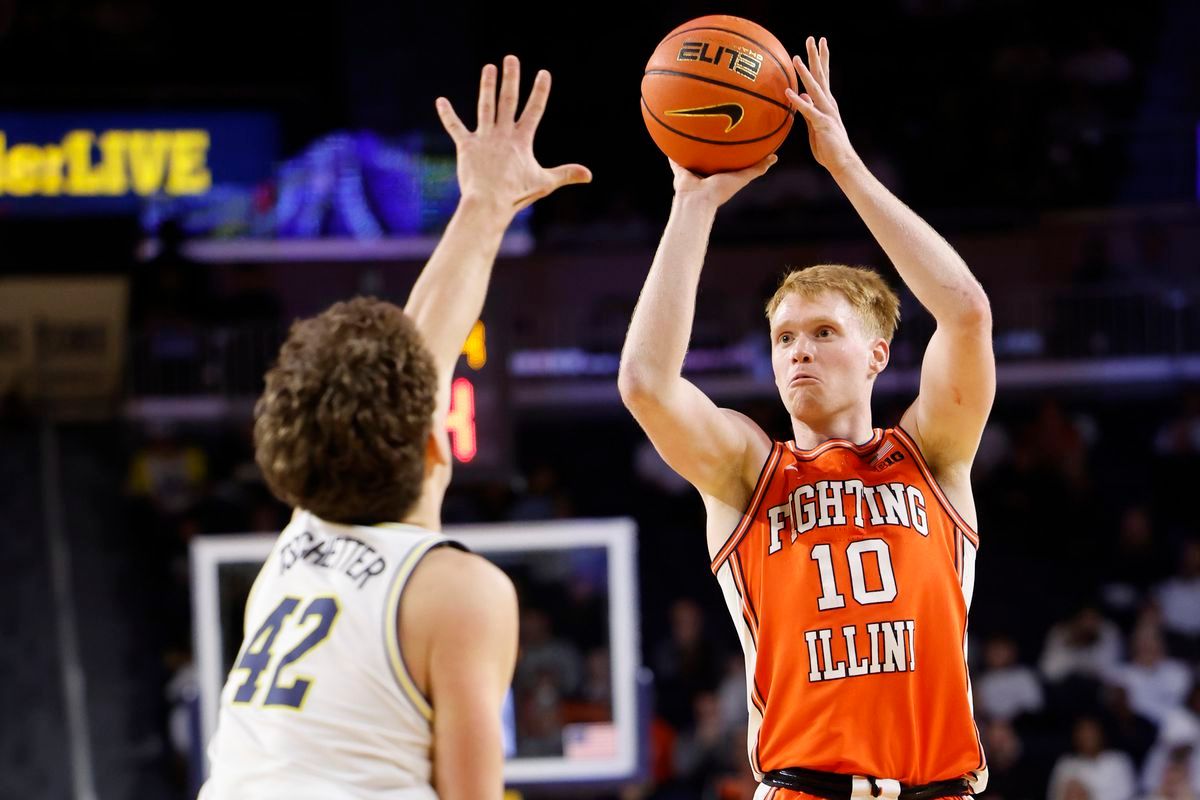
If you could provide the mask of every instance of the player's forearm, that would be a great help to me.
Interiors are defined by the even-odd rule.
[[[874,177],[861,161],[856,158],[832,173],[836,181],[913,293],[941,325],[990,323],[990,313],[986,294],[963,260],[945,239]]]
[[[462,346],[482,311],[494,263],[505,231],[512,217],[511,210],[501,208],[488,198],[465,197],[460,202],[438,245],[414,285],[405,307],[406,312],[414,321],[433,355],[442,383],[447,382],[461,352]]]
[[[499,800],[503,795],[503,756],[499,723],[488,719],[476,719],[476,725],[453,737],[451,744],[443,740],[438,743],[444,752],[435,754],[437,760],[434,777],[434,785],[440,800]]]
[[[623,396],[655,391],[665,383],[680,377],[691,334],[698,285],[716,207],[702,198],[683,195],[675,198],[666,228],[633,314],[621,356],[619,386]]]

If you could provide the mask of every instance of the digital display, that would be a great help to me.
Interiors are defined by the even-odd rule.
[[[191,237],[227,240],[302,240],[325,239],[373,240],[437,234],[444,228],[458,203],[459,193],[454,156],[426,152],[420,135],[386,139],[370,131],[329,133],[306,146],[303,151],[277,165],[268,179],[253,186],[215,186],[204,195],[174,196],[159,193],[148,199],[142,213],[142,228],[151,235],[169,219],[177,223]],[[519,213],[509,232],[528,231],[529,208]]]
[[[447,419],[447,427],[450,434],[452,451],[456,459],[462,463],[471,463],[478,453],[475,417],[475,397],[474,386],[468,378],[461,377],[454,380],[452,385],[450,410]]]
[[[12,112],[0,115],[0,203],[5,213],[37,215],[88,213],[134,213],[147,198],[205,198],[217,187],[252,186],[269,176],[277,154],[277,125],[271,115],[239,112],[87,113]]]
[[[509,467],[511,429],[507,403],[504,361],[494,333],[499,325],[476,321],[464,345],[451,387],[450,406],[446,422],[450,446],[456,468],[456,477],[469,479],[473,475],[485,479],[504,473]],[[500,311],[489,311],[491,317]]]

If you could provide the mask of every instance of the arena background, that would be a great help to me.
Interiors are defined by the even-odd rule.
[[[0,797],[184,798],[192,789],[189,708],[194,696],[188,543],[211,534],[279,529],[289,513],[269,496],[253,466],[248,419],[262,376],[290,321],[358,292],[402,300],[453,202],[451,150],[434,117],[433,98],[443,93],[469,115],[480,65],[516,52],[528,69],[550,68],[556,81],[536,150],[546,163],[581,161],[596,173],[592,187],[565,189],[518,220],[460,374],[476,415],[457,418],[457,475],[444,510],[448,524],[629,516],[637,522],[642,659],[655,676],[646,772],[638,782],[600,794],[625,798],[749,798],[741,656],[705,559],[700,501],[661,463],[619,403],[614,380],[619,347],[670,201],[670,172],[644,130],[636,104],[642,66],[662,34],[700,13],[737,13],[767,26],[794,52],[810,33],[831,39],[834,89],[853,142],[878,176],[952,241],[987,288],[994,308],[1000,392],[975,468],[982,545],[971,627],[977,720],[989,753],[992,800],[1184,800],[1200,793],[1200,537],[1195,506],[1200,467],[1200,48],[1200,4],[1187,0],[1128,3],[931,0],[832,3],[501,4],[278,3],[15,0],[0,4],[0,436],[0,583]],[[781,163],[721,212],[702,283],[688,374],[719,401],[745,411],[782,439],[790,429],[771,382],[761,307],[785,267],[832,260],[892,270],[829,177],[813,163],[802,129],[780,149]],[[930,320],[907,293],[892,365],[876,390],[877,424],[893,424],[912,395]],[[550,618],[529,624],[523,647],[562,665],[561,697],[587,691],[584,654]]]

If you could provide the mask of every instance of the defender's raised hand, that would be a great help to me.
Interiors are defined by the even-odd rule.
[[[469,131],[445,97],[437,97],[436,106],[441,122],[456,145],[458,178],[462,197],[485,199],[512,214],[565,185],[591,182],[591,172],[580,164],[569,164],[551,168],[542,167],[533,155],[533,138],[545,109],[551,84],[550,74],[545,70],[539,71],[523,112],[517,116],[520,81],[520,66],[517,57],[510,55],[503,60],[503,73],[497,100],[497,69],[491,63],[483,68],[478,103],[478,120],[476,131]]]
[[[786,94],[791,104],[804,118],[808,128],[810,145],[816,161],[832,173],[853,163],[859,159],[850,142],[839,112],[838,105],[831,92],[829,78],[829,48],[827,40],[823,37],[817,43],[811,35],[806,41],[809,65],[799,55],[793,58],[795,68],[806,91],[801,94],[787,88]]]

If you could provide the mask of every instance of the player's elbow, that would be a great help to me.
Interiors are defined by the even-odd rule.
[[[631,411],[654,402],[658,395],[656,383],[649,371],[642,366],[629,359],[622,359],[618,375],[618,390],[623,403]]]
[[[953,322],[954,326],[958,328],[985,331],[990,335],[992,327],[992,313],[989,299],[982,287],[976,286],[965,292],[956,305]]]

